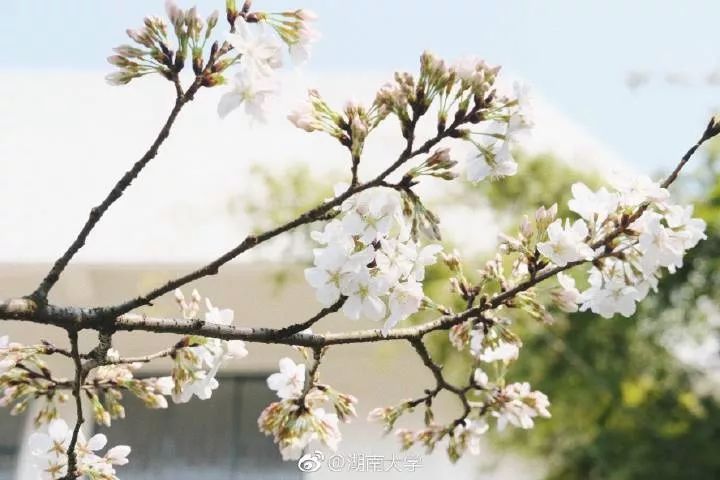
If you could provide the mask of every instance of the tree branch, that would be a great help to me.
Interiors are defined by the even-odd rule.
[[[347,300],[347,297],[341,296],[335,304],[324,308],[315,315],[306,321],[299,323],[287,326],[277,330],[277,334],[278,338],[284,338],[306,330],[323,318],[332,313],[339,311]]]
[[[456,119],[449,127],[442,131],[415,150],[412,150],[415,122],[412,123],[413,132],[408,140],[406,147],[395,162],[373,179],[367,182],[352,186],[342,194],[302,214],[295,219],[275,228],[257,235],[248,236],[234,248],[198,270],[172,280],[146,294],[116,306],[97,309],[98,314],[110,317],[121,315],[141,306],[148,305],[157,298],[191,282],[207,276],[217,274],[220,268],[246,251],[277,236],[300,226],[322,219],[325,214],[332,209],[339,206],[350,197],[365,190],[376,187],[387,186],[385,179],[407,161],[419,155],[425,154],[442,140],[455,134],[459,126],[467,121],[468,116],[475,114],[473,110],[467,116]]]
[[[78,334],[77,330],[68,330],[71,347],[71,354],[74,362],[75,372],[75,380],[72,388],[72,392],[75,399],[76,409],[76,421],[70,443],[69,443],[67,452],[68,458],[67,473],[63,480],[73,480],[80,475],[76,472],[77,466],[77,444],[81,428],[84,421],[81,392],[83,381],[84,383],[83,372],[84,370],[82,365],[78,343]]]
[[[50,291],[59,279],[61,274],[72,258],[84,245],[90,233],[112,204],[121,197],[123,193],[149,162],[156,157],[160,147],[169,135],[171,128],[184,105],[193,99],[194,94],[200,87],[201,83],[199,76],[184,94],[178,80],[173,81],[176,87],[176,101],[165,123],[148,150],[119,180],[100,204],[91,209],[87,220],[75,239],[62,256],[57,259],[45,277],[37,288],[30,296],[43,304]]]

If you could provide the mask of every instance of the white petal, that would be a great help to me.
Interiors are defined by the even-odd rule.
[[[28,440],[28,444],[30,448],[34,455],[38,455],[47,453],[51,449],[52,445],[52,441],[50,437],[43,433],[32,433]]]
[[[48,432],[51,438],[56,441],[61,442],[65,441],[68,435],[69,431],[68,425],[65,421],[61,419],[57,419],[52,421],[49,425]]]
[[[97,434],[90,438],[87,444],[87,448],[92,451],[96,451],[104,448],[107,443],[107,437],[103,434]]]
[[[123,445],[119,445],[110,449],[107,453],[105,457],[113,464],[118,465],[124,465],[128,463],[127,457],[131,451],[131,447]]]

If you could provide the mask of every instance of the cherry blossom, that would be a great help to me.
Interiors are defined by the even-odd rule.
[[[309,284],[315,288],[318,301],[325,306],[330,306],[340,298],[341,288],[349,289],[354,282],[353,277],[373,260],[375,253],[371,246],[358,252],[349,252],[343,244],[334,243],[326,248],[314,250],[315,266],[304,270],[305,278]]]
[[[371,276],[367,268],[361,268],[358,272],[341,280],[341,291],[347,298],[342,308],[343,313],[349,318],[355,320],[362,318],[366,318],[372,320],[380,320],[385,316],[386,310],[386,306],[381,297],[387,293],[389,287],[387,282],[384,278]]]
[[[227,92],[222,96],[218,105],[218,113],[221,118],[225,117],[234,110],[244,104],[246,114],[258,121],[263,122],[266,120],[266,101],[268,97],[276,91],[277,87],[270,79],[245,72],[239,72],[234,77],[234,82],[231,90]]]
[[[595,267],[592,267],[588,279],[590,286],[588,289],[582,292],[581,299],[583,302],[580,309],[585,310],[589,309],[598,314],[606,318],[611,318],[614,314],[619,313],[625,316],[629,316],[635,313],[638,290],[633,286],[629,286],[620,278],[613,276],[606,279],[602,272]]]
[[[40,478],[54,480],[62,478],[67,474],[68,458],[68,450],[73,433],[64,420],[56,419],[49,423],[46,432],[36,432],[30,435],[28,442]],[[130,446],[117,446],[108,450],[104,457],[94,453],[104,448],[108,442],[105,434],[96,434],[86,441],[81,431],[78,437],[76,452],[77,460],[77,470],[81,475],[100,480],[112,480],[117,479],[113,465],[123,465],[128,463],[127,457],[130,452]]]
[[[497,394],[497,400],[500,405],[499,409],[492,414],[497,418],[497,426],[498,430],[504,430],[508,424],[524,429],[528,429],[534,426],[534,418],[538,416],[547,418],[551,416],[548,408],[550,404],[547,398],[542,392],[536,391],[531,391],[530,384],[526,382],[509,384]]]
[[[491,330],[486,334],[480,329],[475,329],[470,332],[470,351],[475,357],[484,362],[490,363],[499,361],[506,363],[510,362],[518,358],[520,346],[514,343],[508,342],[499,337],[495,330]]]
[[[508,176],[514,176],[517,172],[518,166],[513,157],[510,151],[510,146],[508,142],[503,142],[501,146],[497,150],[495,154],[479,153],[475,151],[468,156],[466,170],[468,180],[474,183],[479,182],[489,177],[491,179],[497,179]]]
[[[557,276],[558,282],[561,288],[553,291],[555,302],[559,308],[566,312],[571,313],[578,310],[578,303],[581,303],[581,295],[575,284],[575,280],[567,274],[560,272]]]
[[[518,358],[519,354],[519,348],[518,344],[506,342],[501,340],[494,346],[489,346],[479,353],[478,358],[482,361],[490,363],[498,361],[507,363]]]
[[[309,60],[311,53],[311,45],[321,38],[320,33],[309,24],[317,18],[315,14],[305,10],[301,10],[302,13],[297,15],[304,21],[298,30],[297,36],[297,40],[289,45],[289,50],[291,58],[295,64],[302,64]]]
[[[305,364],[295,364],[290,358],[284,357],[279,362],[279,372],[269,376],[267,380],[267,385],[271,390],[275,390],[279,398],[284,399],[290,399],[299,397],[301,395],[305,381]]]
[[[282,66],[282,58],[279,44],[275,39],[266,34],[261,24],[249,25],[243,17],[239,16],[235,21],[235,33],[227,33],[227,41],[240,56],[243,76],[260,77],[268,77],[272,75],[274,70]]]
[[[462,439],[461,442],[466,445],[468,452],[472,455],[479,455],[482,451],[482,445],[484,442],[483,436],[489,429],[488,421],[484,418],[480,418],[478,419],[465,419],[454,428],[453,435],[456,439]]]
[[[421,306],[424,295],[422,285],[416,281],[412,279],[398,284],[393,289],[389,298],[389,306],[390,314],[385,323],[382,329],[383,334],[387,334],[398,322],[417,312]]]
[[[550,224],[547,230],[548,241],[537,243],[537,250],[555,264],[562,267],[569,263],[581,260],[587,260],[591,258],[593,254],[592,249],[585,242],[589,232],[586,223],[582,220],[576,220],[571,226],[568,219],[566,219],[564,228],[561,219],[559,219]]]
[[[669,192],[658,184],[645,175],[634,176],[632,175],[616,175],[612,180],[612,185],[617,189],[620,194],[620,204],[629,207],[637,206],[647,201],[657,203],[661,203],[669,198]]]
[[[573,197],[568,203],[569,209],[579,214],[583,219],[600,223],[604,222],[608,215],[616,210],[620,199],[618,194],[609,192],[606,188],[602,187],[598,191],[594,192],[588,188],[585,184],[577,182],[571,186]]]
[[[354,202],[348,201],[343,207],[346,213],[343,219],[343,225],[348,235],[358,236],[360,241],[367,245],[386,236],[399,219],[401,209],[399,198],[395,192],[386,193],[381,191],[368,194],[361,194]]]
[[[475,368],[473,375],[473,380],[475,385],[479,387],[484,388],[488,386],[489,380],[488,375],[480,368]]]
[[[311,102],[305,101],[289,114],[287,117],[290,122],[298,128],[308,132],[312,132],[323,128],[321,123],[317,120],[314,108]]]

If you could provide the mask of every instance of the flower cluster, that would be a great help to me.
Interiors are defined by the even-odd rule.
[[[511,150],[519,135],[532,126],[530,115],[531,108],[527,88],[515,83],[515,100],[505,100],[504,110],[492,112],[491,116],[485,117],[491,122],[484,131],[480,133],[481,140],[471,140],[477,149],[469,155],[467,161],[467,178],[472,182],[478,182],[487,178],[494,179],[516,175],[518,167]],[[477,68],[482,69],[482,61]]]
[[[53,377],[48,367],[40,356],[47,352],[47,346],[43,345],[33,346],[25,346],[14,342],[10,342],[8,336],[1,336],[0,341],[0,395],[0,406],[5,407],[12,405],[11,414],[16,415],[25,412],[31,403],[39,400],[43,400],[36,412],[34,419],[36,425],[48,422],[58,416],[57,404],[66,402],[69,396],[61,389],[70,382],[63,378]]]
[[[577,261],[597,257],[587,274],[588,288],[581,292],[576,288],[574,280],[568,276],[558,277],[562,289],[554,295],[561,308],[568,311],[588,309],[608,319],[617,313],[627,317],[635,312],[637,302],[645,298],[650,290],[655,288],[664,268],[672,273],[682,265],[684,253],[704,238],[705,222],[692,217],[692,208],[673,204],[666,189],[644,176],[633,178],[621,178],[613,182],[611,191],[605,188],[593,191],[580,182],[572,186],[573,198],[569,203],[569,208],[581,217],[570,226],[568,219],[564,228],[558,219],[548,227],[546,241],[537,243],[537,250],[553,264],[562,267]]]
[[[108,62],[120,69],[110,74],[106,78],[111,85],[122,85],[147,74],[157,73],[170,80],[177,80],[177,76],[184,67],[187,59],[191,57],[193,69],[196,75],[200,75],[204,70],[203,57],[206,44],[218,22],[219,15],[216,10],[204,21],[194,8],[183,11],[172,2],[167,2],[166,10],[175,36],[174,46],[168,35],[169,28],[165,21],[157,17],[146,17],[141,29],[127,30],[127,34],[135,45],[123,45],[114,49],[115,55],[109,57]],[[221,72],[228,64],[216,64],[201,81],[204,86],[212,86],[222,82]]]
[[[309,284],[316,289],[317,298],[325,306],[331,306],[345,296],[342,311],[349,319],[365,318],[377,321],[386,319],[382,329],[385,334],[398,323],[420,309],[424,296],[422,285],[426,266],[433,264],[441,246],[433,244],[422,247],[410,239],[410,229],[404,219],[399,193],[389,189],[373,189],[359,193],[343,203],[339,217],[327,223],[322,231],[313,232],[312,238],[324,246],[314,250],[314,266],[305,270],[305,277]]]
[[[279,361],[279,372],[271,375],[267,380],[268,387],[276,391],[281,401],[272,403],[264,409],[258,420],[258,425],[261,432],[273,436],[284,459],[298,459],[304,448],[313,441],[319,441],[332,450],[336,449],[342,437],[339,428],[339,422],[348,422],[356,415],[355,406],[357,399],[350,395],[339,392],[327,385],[317,384],[311,379],[306,387],[305,364],[297,365],[289,358],[284,358]],[[330,413],[322,406],[329,403],[336,413]]]
[[[59,419],[51,421],[47,428],[47,432],[34,432],[29,439],[29,445],[34,459],[34,463],[40,478],[51,480],[64,478],[68,473],[68,449],[71,442],[73,432],[64,420]],[[127,464],[130,447],[121,445],[108,449],[103,456],[95,453],[105,448],[108,439],[102,434],[97,434],[86,441],[83,434],[79,432],[76,448],[76,470],[81,476],[99,480],[113,480],[117,479],[115,467]]]
[[[360,159],[365,141],[369,133],[381,123],[387,116],[388,110],[375,102],[369,108],[354,102],[346,102],[342,112],[336,111],[325,102],[317,90],[309,90],[308,99],[289,114],[288,119],[298,128],[308,132],[320,131],[328,134],[335,138],[343,145],[349,149],[353,158]]]
[[[231,90],[223,95],[218,106],[218,113],[222,118],[244,103],[246,113],[256,120],[266,120],[266,99],[277,90],[276,70],[282,67],[282,52],[279,40],[288,45],[291,57],[298,63],[306,61],[310,54],[310,44],[320,37],[310,24],[317,18],[312,12],[304,10],[275,13],[254,12],[236,15],[232,32],[228,34],[226,40],[235,55],[233,63],[238,65]],[[270,26],[277,35],[272,34],[265,29],[266,25]]]
[[[125,418],[125,410],[121,403],[123,396],[123,391],[127,391],[142,401],[147,408],[163,409],[168,407],[166,396],[171,394],[173,385],[170,377],[137,379],[133,373],[141,367],[142,363],[133,363],[131,364],[112,364],[99,366],[92,372],[92,376],[86,384],[94,387],[86,389],[86,394],[89,399],[95,420],[98,424],[110,426],[112,419]],[[108,357],[114,357],[117,353],[109,353]]]
[[[317,19],[317,15],[312,11],[305,9],[297,9],[297,10],[272,13],[265,13],[257,14],[259,19],[271,26],[282,40],[288,47],[289,53],[292,59],[297,65],[305,62],[310,58],[311,50],[311,45],[320,39],[321,35],[313,26],[313,22]]]
[[[491,392],[492,400],[490,408],[493,416],[497,417],[497,429],[502,430],[509,424],[519,428],[528,429],[534,426],[534,418],[539,416],[547,418],[551,416],[548,410],[550,403],[546,395],[539,391],[532,391],[529,383],[523,382],[508,385]]]
[[[225,361],[235,358],[244,358],[247,354],[244,342],[237,340],[231,341],[195,336],[189,336],[183,338],[176,346],[172,354],[174,365],[171,378],[173,386],[171,393],[174,403],[187,403],[194,395],[203,400],[209,399],[212,395],[212,391],[218,388],[219,384],[215,377],[221,366]],[[197,291],[193,291],[190,301],[187,301],[181,291],[177,289],[175,293],[176,299],[185,319],[195,319],[200,311],[201,297]],[[220,309],[216,307],[206,297],[205,302],[207,310],[205,314],[205,322],[222,325],[231,325],[234,318],[234,312],[229,309]],[[163,385],[169,384],[170,380],[166,377],[158,380]]]
[[[446,449],[450,459],[456,462],[466,451],[475,456],[480,453],[481,438],[489,429],[488,417],[497,418],[497,430],[504,430],[508,424],[525,429],[533,428],[535,417],[550,417],[548,398],[540,391],[532,391],[528,383],[516,383],[505,385],[501,377],[494,383],[490,383],[486,373],[479,368],[474,371],[472,382],[462,395],[473,394],[472,400],[463,397],[468,409],[462,417],[448,424],[436,424],[432,410],[432,399],[436,392],[430,391],[430,396],[415,400],[409,400],[395,407],[376,408],[369,413],[368,420],[383,423],[386,431],[391,431],[399,418],[403,415],[414,410],[420,403],[425,405],[425,427],[415,431],[403,428],[395,429],[395,434],[399,440],[403,449],[408,449],[415,445],[423,446],[430,453],[447,438]]]

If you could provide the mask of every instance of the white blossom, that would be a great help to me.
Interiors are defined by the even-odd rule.
[[[512,155],[509,142],[503,142],[493,155],[488,155],[475,151],[470,154],[467,159],[466,174],[469,181],[476,183],[485,179],[485,178],[496,179],[508,176],[514,176],[517,172],[518,166]]]
[[[179,404],[188,402],[194,396],[201,400],[206,400],[211,398],[212,392],[219,387],[219,383],[215,377],[217,371],[217,367],[208,372],[202,371],[195,372],[195,376],[194,380],[184,385],[180,392],[173,391],[172,396],[174,402]]]
[[[338,445],[342,438],[339,426],[339,420],[336,414],[327,412],[322,408],[316,408],[312,410],[312,415],[315,421],[320,424],[319,435],[324,444],[328,446],[333,451],[337,450]]]
[[[358,236],[360,241],[366,245],[385,237],[396,223],[401,215],[400,199],[396,191],[364,191],[356,198],[351,199],[343,204],[343,208],[346,212],[342,220],[345,230],[349,235]]]
[[[533,418],[539,416],[547,418],[551,416],[548,408],[550,404],[547,398],[542,392],[536,391],[531,391],[530,383],[525,382],[521,383],[515,383],[508,385],[497,395],[497,399],[500,405],[499,409],[492,414],[497,417],[497,422],[498,430],[504,430],[507,424],[524,429],[528,429],[534,427],[534,422]]]
[[[227,41],[233,48],[235,53],[240,55],[241,66],[245,74],[254,77],[267,77],[273,75],[273,70],[282,66],[282,56],[280,46],[276,40],[265,33],[262,24],[258,23],[252,26],[246,22],[244,18],[239,15],[235,21],[235,33],[227,34]]]
[[[517,114],[521,119],[522,128],[530,128],[534,125],[533,112],[534,114],[533,96],[529,85],[518,82],[514,82],[513,87],[514,92],[518,105],[518,110]],[[519,127],[515,127],[516,132]]]
[[[676,236],[682,243],[682,248],[686,250],[695,247],[699,241],[707,238],[705,234],[706,224],[704,220],[692,217],[693,211],[693,206],[669,205],[665,217],[668,227],[674,231]]]
[[[298,30],[297,35],[297,40],[289,45],[289,50],[290,56],[295,64],[301,64],[306,62],[310,57],[311,45],[321,38],[321,34],[308,23],[318,18],[313,14],[309,14],[304,16],[303,21]]]
[[[342,251],[349,252],[354,248],[354,242],[351,235],[346,232],[342,222],[336,219],[327,223],[322,231],[315,231],[311,232],[311,238],[321,244],[328,246],[339,246]]]
[[[617,189],[620,194],[620,205],[631,207],[638,206],[646,201],[657,203],[661,203],[669,198],[669,192],[658,184],[645,175],[636,176],[616,175],[612,180],[613,186]]]
[[[269,376],[267,380],[267,385],[271,390],[275,390],[279,398],[283,399],[298,398],[302,393],[305,381],[305,372],[306,366],[303,364],[295,364],[290,358],[284,357],[279,362],[279,372]]]
[[[538,251],[546,257],[554,264],[561,267],[566,265],[572,262],[591,259],[594,251],[584,242],[588,234],[588,229],[586,223],[582,220],[578,219],[571,226],[567,218],[564,227],[561,220],[557,219],[547,228],[548,241],[544,242],[538,242],[537,247]]]
[[[315,250],[315,266],[304,270],[304,274],[307,281],[315,290],[318,301],[325,306],[330,306],[340,298],[342,286],[347,290],[354,282],[355,275],[368,264],[372,261],[375,253],[371,246],[359,252],[349,252],[343,244],[330,244],[327,248]]]
[[[483,435],[490,429],[486,419],[481,417],[477,419],[469,419],[467,418],[457,425],[453,431],[453,436],[456,438],[464,437],[468,452],[473,455],[479,455],[482,451],[481,447],[483,443]]]
[[[225,117],[231,112],[244,104],[245,106],[245,113],[255,120],[262,122],[266,121],[266,101],[269,95],[273,94],[277,88],[273,81],[267,78],[243,71],[240,71],[234,77],[234,82],[230,91],[226,92],[221,98],[218,105],[218,113],[221,118]]]
[[[383,276],[392,284],[399,282],[403,278],[408,277],[415,267],[415,263],[411,257],[417,256],[417,252],[416,248],[404,245],[401,241],[391,238],[380,240],[380,248],[376,253],[375,260],[377,267]]]
[[[56,419],[49,423],[46,432],[36,432],[30,435],[28,442],[30,451],[34,458],[34,465],[38,471],[39,478],[51,480],[59,479],[67,475],[68,449],[74,432],[63,419]],[[112,448],[103,456],[99,456],[96,452],[104,448],[108,442],[104,434],[96,434],[86,441],[84,435],[80,431],[75,450],[77,462],[77,470],[85,477],[99,479],[116,479],[114,465],[123,465],[128,463],[127,457],[130,452],[130,446],[117,446]]]
[[[508,342],[499,338],[497,334],[494,330],[490,330],[486,335],[482,329],[473,329],[470,333],[470,350],[473,355],[480,360],[489,363],[500,361],[507,363],[518,358],[520,346],[516,343]]]
[[[16,362],[11,358],[6,356],[10,347],[9,336],[0,336],[0,374],[5,372],[14,366]]]
[[[659,214],[654,212],[645,212],[639,220],[633,226],[639,226],[641,230],[639,238],[639,244],[642,250],[642,256],[639,262],[647,276],[655,272],[658,266],[666,267],[672,271],[682,266],[684,251],[683,239],[675,235],[673,231],[662,224],[663,217]]]
[[[573,194],[573,198],[568,203],[569,209],[577,213],[584,219],[588,221],[596,221],[601,224],[611,213],[616,211],[619,201],[619,197],[617,193],[612,193],[603,187],[594,192],[588,188],[585,184],[579,182],[572,185],[571,190]]]
[[[436,263],[436,257],[442,249],[442,246],[438,244],[431,244],[420,248],[413,242],[409,241],[398,246],[405,256],[412,264],[411,270],[408,274],[419,282],[423,281],[425,277],[425,267]]]
[[[588,309],[606,318],[611,318],[614,314],[619,313],[626,317],[632,315],[635,311],[638,291],[635,287],[627,285],[622,279],[615,275],[610,278],[604,278],[602,272],[595,267],[592,267],[588,279],[590,286],[587,290],[583,291],[581,297],[583,303],[580,308],[582,311]]]
[[[322,124],[316,119],[315,110],[311,102],[305,101],[290,113],[287,117],[289,121],[298,128],[307,132],[311,132],[322,129]]]
[[[386,294],[388,290],[388,284],[386,280],[380,277],[373,277],[367,268],[362,268],[357,272],[341,279],[341,292],[348,297],[342,307],[343,313],[349,318],[355,320],[362,318],[366,318],[372,320],[380,320],[385,316],[386,310],[386,305],[380,297]]]
[[[422,285],[416,281],[412,279],[405,282],[400,283],[393,288],[389,298],[389,306],[390,314],[382,329],[383,334],[386,335],[398,322],[407,318],[418,311],[422,303],[424,296]]]
[[[209,323],[221,325],[232,325],[234,318],[234,311],[230,309],[220,309],[213,306],[209,298],[206,298],[206,305],[207,311],[205,315],[205,321]]]
[[[476,368],[473,374],[473,381],[475,385],[482,388],[486,388],[489,382],[488,375],[480,368]]]
[[[114,465],[126,465],[129,461],[127,458],[131,451],[131,447],[123,445],[119,445],[108,450],[108,451],[104,457],[108,462]]]
[[[488,363],[499,361],[507,363],[517,359],[519,355],[519,346],[514,343],[506,342],[501,340],[494,346],[488,346],[477,355],[477,358]]]
[[[556,275],[561,288],[553,292],[555,301],[558,307],[564,311],[570,313],[578,311],[578,304],[582,302],[581,294],[575,285],[575,280],[567,274],[561,272]]]
[[[192,346],[187,346],[178,350],[174,357],[175,364],[173,378],[163,377],[157,380],[157,387],[161,395],[171,394],[174,403],[185,403],[189,401],[195,396],[202,400],[211,398],[212,392],[220,386],[216,376],[223,363],[231,359],[244,358],[248,353],[244,342],[240,340],[227,341],[215,338],[195,337]],[[213,305],[210,299],[206,297],[205,302],[206,308],[205,321],[210,324],[225,326],[232,325],[234,318],[234,311],[230,309],[221,309]],[[174,294],[185,314],[189,307],[196,316],[199,308],[188,306],[179,290]],[[200,304],[201,295],[195,290],[193,296],[193,304]],[[162,407],[166,400],[158,398],[158,404]]]

